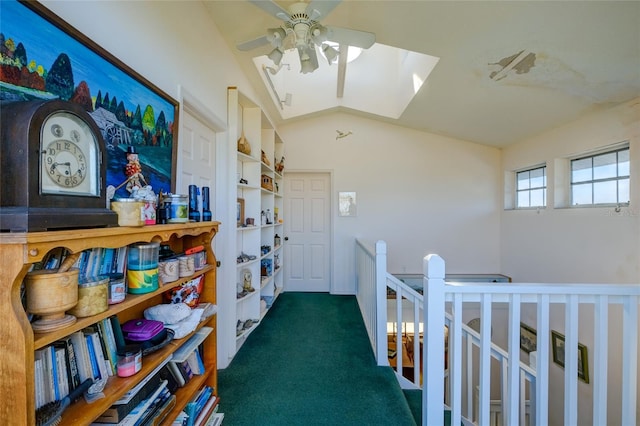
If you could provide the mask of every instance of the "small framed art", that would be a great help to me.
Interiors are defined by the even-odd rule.
[[[553,360],[554,362],[564,368],[565,364],[565,336],[556,331],[552,330],[551,335],[552,340]],[[587,347],[579,342],[578,344],[578,375],[579,379],[588,384],[589,383],[588,356]]]

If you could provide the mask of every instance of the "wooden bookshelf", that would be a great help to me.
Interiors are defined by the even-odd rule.
[[[35,400],[34,351],[112,315],[117,315],[121,322],[134,318],[141,318],[144,309],[162,302],[163,293],[180,284],[200,275],[204,275],[204,285],[200,301],[216,304],[216,259],[212,249],[212,241],[218,229],[219,222],[199,222],[195,223],[159,225],[140,227],[120,227],[23,233],[0,233],[0,297],[3,301],[0,305],[0,374],[4,382],[0,389],[0,418],[7,420],[7,424],[26,425],[35,425]],[[80,318],[72,326],[46,333],[34,334],[23,307],[21,297],[21,285],[32,264],[41,261],[51,249],[63,247],[73,253],[96,247],[116,248],[135,243],[153,241],[168,244],[174,252],[179,253],[196,246],[203,245],[207,248],[207,266],[190,276],[165,285],[160,282],[159,290],[143,295],[128,295],[122,303],[110,306],[108,310],[92,317]],[[71,405],[64,414],[61,424],[88,425],[98,417],[127,391],[134,386],[187,340],[189,336],[173,341],[165,348],[144,357],[142,371],[128,378],[110,377],[104,391],[105,397],[89,405],[82,399]],[[217,396],[217,355],[216,350],[217,316],[213,315],[199,326],[213,327],[213,331],[204,341],[204,362],[207,374],[197,377],[186,386],[177,390],[176,394],[178,402],[164,422],[170,424],[186,403],[203,385],[212,386]]]

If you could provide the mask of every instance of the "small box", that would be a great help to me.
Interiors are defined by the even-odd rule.
[[[262,174],[261,179],[261,187],[270,191],[273,191],[273,178],[267,175]]]

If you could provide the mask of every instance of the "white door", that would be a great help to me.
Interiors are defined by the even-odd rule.
[[[331,220],[330,173],[291,173],[287,172],[284,176],[285,190],[285,205],[284,236],[288,239],[285,244],[284,273],[284,291],[331,292]]]
[[[189,185],[195,185],[199,187],[202,196],[202,188],[206,186],[210,188],[210,210],[215,212],[213,195],[215,179],[215,168],[216,134],[214,130],[185,109],[183,113],[181,130],[182,135],[179,147],[181,151],[181,178],[178,183],[177,192],[183,194],[188,194],[188,189]],[[199,199],[198,209],[202,212],[201,195]]]

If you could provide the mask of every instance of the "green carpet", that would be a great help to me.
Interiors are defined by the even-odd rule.
[[[282,293],[259,327],[252,333],[226,369],[219,371],[218,382],[221,412],[225,413],[224,423],[231,426],[294,425],[377,425],[412,426],[416,424],[391,367],[377,367],[355,296],[337,296],[321,293]]]

